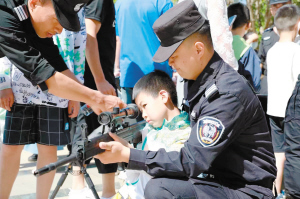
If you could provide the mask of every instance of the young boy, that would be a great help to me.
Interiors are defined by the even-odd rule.
[[[235,56],[237,60],[241,62],[244,65],[246,73],[247,71],[251,74],[255,91],[260,91],[260,79],[261,73],[260,62],[259,58],[256,53],[251,46],[242,38],[251,26],[250,19],[250,14],[249,10],[247,6],[241,3],[233,3],[228,8],[228,18],[235,15],[237,16],[233,24],[231,31],[233,35],[233,43],[232,43]]]
[[[268,98],[267,113],[270,117],[270,122],[272,138],[272,142],[275,154],[277,170],[277,177],[275,181],[275,185],[278,193],[280,193],[285,159],[285,144],[283,124],[288,101],[291,95],[296,83],[298,75],[300,72],[300,46],[293,42],[297,34],[298,28],[298,24],[300,17],[300,13],[298,7],[294,5],[285,5],[278,10],[275,16],[274,21],[280,37],[279,41],[270,49],[267,55],[268,75]]]
[[[148,123],[142,132],[143,138],[141,150],[149,150],[156,151],[163,147],[167,151],[178,151],[182,148],[184,143],[189,137],[191,130],[188,114],[185,112],[180,112],[177,106],[177,97],[176,88],[169,75],[162,71],[156,70],[141,78],[133,88],[133,98],[141,111],[143,117]],[[152,177],[144,171],[131,170],[127,170],[126,173],[127,178],[125,180],[126,184],[120,189],[115,198],[119,198],[120,194],[123,198],[144,198],[144,190],[147,183]],[[110,135],[116,140],[122,140],[114,134]],[[132,147],[125,140],[122,144]]]

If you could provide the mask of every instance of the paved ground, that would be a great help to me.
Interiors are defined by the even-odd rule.
[[[32,173],[33,170],[35,170],[35,163],[28,162],[27,159],[31,154],[23,150],[21,158],[20,170],[12,190],[10,199],[35,199],[36,177]],[[95,166],[94,161],[92,161],[87,170],[90,175],[98,193],[101,197],[102,187],[102,182],[101,175],[97,173],[97,169]],[[72,182],[72,176],[69,174],[66,180],[55,198],[63,199],[68,199],[69,188],[71,188]],[[57,183],[60,178],[62,173],[64,173],[64,167],[57,170],[53,184],[51,190],[52,192],[55,188]],[[58,155],[59,159],[66,157],[68,152],[65,146],[64,150],[58,151]],[[122,184],[122,180],[120,180],[116,175],[116,189],[119,189]]]

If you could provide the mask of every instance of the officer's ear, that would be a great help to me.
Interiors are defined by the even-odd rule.
[[[205,49],[205,44],[203,42],[197,41],[197,43],[196,41],[194,45],[196,50],[197,56],[201,59],[203,57]]]
[[[46,1],[48,0],[28,0],[28,7],[31,11],[37,7],[38,6],[42,6],[45,2]]]
[[[166,104],[168,102],[169,98],[169,93],[168,92],[164,90],[160,90],[159,92],[159,96],[163,102],[164,103]]]

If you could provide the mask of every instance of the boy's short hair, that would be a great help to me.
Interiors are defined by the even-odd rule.
[[[142,92],[149,94],[153,97],[157,97],[160,91],[163,90],[167,91],[169,94],[171,99],[174,106],[177,106],[177,95],[176,88],[174,83],[168,74],[164,72],[159,70],[155,70],[155,71],[148,74],[141,78],[135,85],[133,89],[133,99],[134,99]]]
[[[300,17],[300,13],[299,9],[296,5],[290,4],[286,5],[285,5],[278,9],[278,10],[275,15],[274,19],[274,23],[278,31],[289,31],[293,30],[293,29],[298,22]]]
[[[237,16],[232,26],[232,28],[233,30],[237,28],[242,27],[244,25],[249,23],[251,19],[250,16],[250,12],[247,6],[241,3],[235,3],[230,5],[229,5],[227,9],[228,11],[228,18],[229,18],[234,15],[236,15]]]

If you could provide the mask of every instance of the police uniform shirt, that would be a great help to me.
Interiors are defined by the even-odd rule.
[[[27,0],[0,0],[0,14],[1,18],[0,23],[0,57],[6,56],[24,75],[33,85],[39,85],[43,91],[48,89],[44,81],[48,79],[57,71],[61,72],[68,69],[64,61],[60,55],[57,46],[53,42],[52,38],[48,38],[42,39],[36,34],[31,22],[27,5]]]
[[[266,60],[267,54],[269,50],[275,43],[279,41],[279,36],[273,29],[274,26],[272,26],[264,31],[260,45],[258,55],[260,59],[262,64],[263,64],[263,74],[266,75],[267,75],[267,67]]]
[[[203,71],[195,81],[190,80],[185,83],[186,98],[190,108],[191,125],[192,131],[190,137],[180,152],[167,152],[163,149],[156,151],[142,151],[131,149],[128,169],[144,170],[154,177],[166,177],[177,178],[188,177],[192,183],[203,182],[203,177],[209,175],[225,186],[258,192],[268,196],[272,197],[272,186],[276,175],[276,171],[274,155],[270,137],[264,113],[258,99],[244,78],[240,75],[221,59],[216,52]]]

